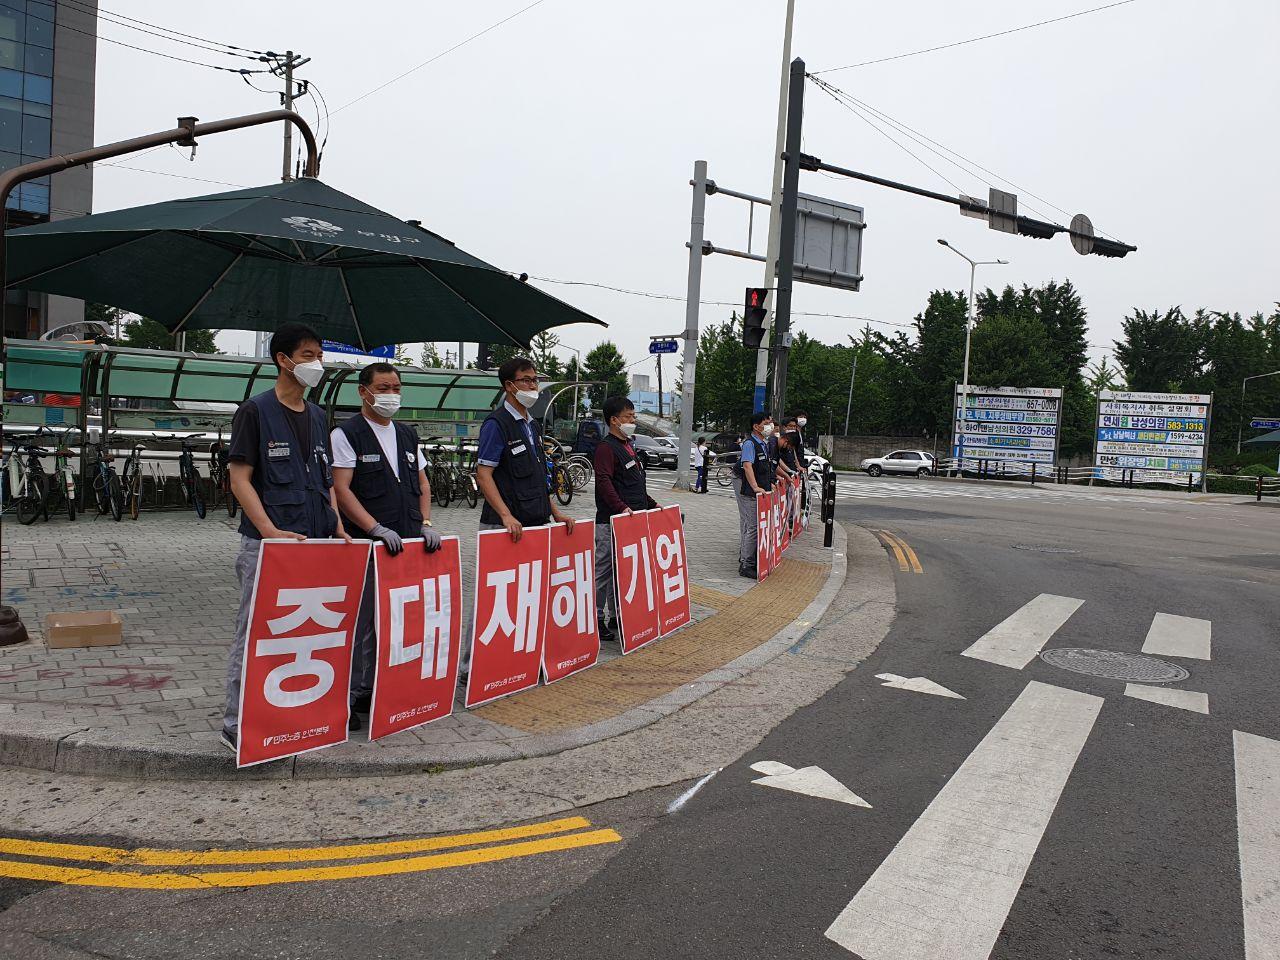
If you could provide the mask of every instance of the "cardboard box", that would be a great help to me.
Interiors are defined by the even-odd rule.
[[[45,619],[45,631],[46,643],[49,648],[72,648],[122,644],[122,619],[116,611],[49,613]]]

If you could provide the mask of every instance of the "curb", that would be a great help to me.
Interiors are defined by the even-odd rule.
[[[818,622],[838,593],[846,578],[848,536],[842,524],[836,523],[830,570],[818,594],[792,622],[756,648],[686,684],[655,699],[609,719],[565,733],[526,736],[512,742],[478,742],[410,748],[378,748],[360,741],[354,749],[335,748],[237,770],[224,746],[168,737],[131,737],[118,731],[99,731],[80,724],[0,718],[0,765],[66,774],[131,779],[266,781],[297,779],[309,780],[422,774],[555,755],[635,731],[671,715],[785,653]]]

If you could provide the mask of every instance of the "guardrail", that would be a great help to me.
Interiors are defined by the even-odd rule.
[[[1041,483],[1069,484],[1074,483],[1102,483],[1130,488],[1146,485],[1182,486],[1188,492],[1196,492],[1200,487],[1200,474],[1187,474],[1185,481],[1155,474],[1151,471],[1138,468],[1117,468],[1109,470],[1110,476],[1099,475],[1102,469],[1094,466],[1056,466],[1025,462],[965,457],[963,464],[956,458],[938,460],[934,471],[938,474],[969,474],[981,479],[1024,479],[1032,484]],[[1236,490],[1222,491],[1252,494],[1259,502],[1265,496],[1280,496],[1280,477],[1243,476],[1208,473],[1202,475],[1207,489],[1210,484],[1236,486]]]

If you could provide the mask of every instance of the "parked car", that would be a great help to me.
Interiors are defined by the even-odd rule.
[[[925,451],[915,450],[898,450],[877,458],[869,458],[862,461],[859,467],[870,476],[877,477],[885,473],[914,474],[918,476],[926,476],[935,472],[935,461],[933,455]]]
[[[648,469],[657,466],[675,469],[677,464],[677,448],[675,442],[666,443],[660,442],[671,438],[649,436],[638,434],[632,438],[632,443],[642,464]]]

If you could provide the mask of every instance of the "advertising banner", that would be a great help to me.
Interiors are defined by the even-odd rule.
[[[461,640],[462,585],[459,537],[446,535],[439,550],[427,554],[420,539],[405,539],[403,552],[392,557],[381,542],[374,545],[376,659],[368,739],[376,740],[450,715],[453,708]]]
[[[1095,438],[1094,477],[1107,480],[1185,484],[1198,482],[1203,477],[1212,395],[1111,391],[1099,391]]]
[[[1062,411],[1062,388],[1039,388],[994,387],[973,385],[966,387],[956,384],[954,397],[952,457],[963,460],[965,469],[975,469],[977,460],[992,460],[1010,463],[1054,465],[1057,461]]]
[[[771,547],[772,537],[771,519],[772,515],[772,503],[770,493],[756,493],[757,517],[757,558],[756,566],[758,582],[763,582],[771,572],[773,555]]]
[[[549,609],[542,659],[543,676],[548,684],[593,666],[597,662],[600,650],[595,597],[595,521],[578,521],[571,536],[564,524],[552,524],[550,539]]]
[[[628,653],[658,638],[661,633],[660,619],[648,519],[651,510],[611,517],[614,552],[615,591],[618,608],[618,630],[623,653]]]
[[[479,531],[478,536],[471,652],[465,706],[473,707],[537,685],[541,666],[546,617],[550,527],[525,527],[520,542],[513,542],[505,530]]]
[[[691,610],[686,545],[680,508],[674,505],[647,512],[651,552],[656,568],[660,636],[665,637],[691,622]]]
[[[353,634],[367,570],[370,546],[368,540],[350,543],[340,540],[263,540],[255,579],[241,677],[237,767],[246,767],[347,741],[349,692]]]

